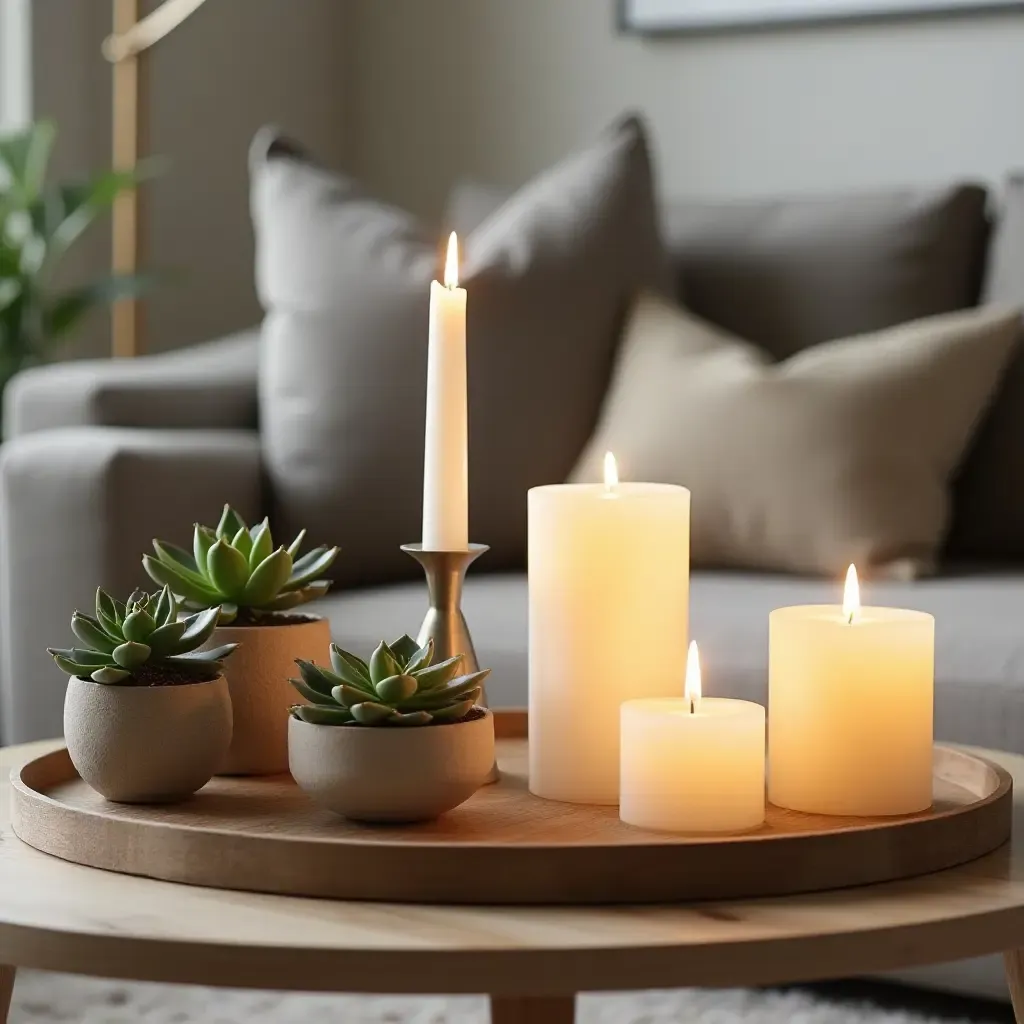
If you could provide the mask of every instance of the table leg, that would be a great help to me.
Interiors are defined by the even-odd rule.
[[[1004,959],[1005,973],[1016,1018],[1019,1024],[1024,1024],[1024,947],[1005,952]]]
[[[574,1024],[575,1016],[575,997],[523,998],[497,998],[492,996],[490,1000],[491,1010],[491,1024]]]
[[[15,968],[7,966],[0,965],[0,1024],[6,1024],[13,992],[15,977]]]

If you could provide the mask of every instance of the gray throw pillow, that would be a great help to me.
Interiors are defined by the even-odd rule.
[[[965,560],[1024,559],[1024,329],[991,408],[978,433],[955,486],[954,519],[948,545],[949,558]],[[984,294],[986,301],[1024,307],[1024,173],[1009,178],[990,255]]]
[[[379,582],[419,572],[397,546],[421,536],[421,517],[429,281],[439,275],[440,239],[427,236],[413,217],[366,195],[355,181],[317,166],[297,147],[265,129],[254,143],[251,160],[258,291],[266,312],[260,380],[260,410],[264,455],[283,534],[305,525],[316,538],[342,544],[337,575],[348,583]],[[525,561],[527,489],[565,479],[592,431],[606,390],[624,317],[634,297],[644,288],[666,289],[668,272],[657,228],[648,150],[641,124],[630,118],[607,131],[594,145],[541,175],[502,205],[463,241],[462,282],[468,290],[468,330],[471,540],[491,545],[490,569],[521,567]]]
[[[836,196],[706,202],[694,198],[667,203],[662,224],[674,276],[676,297],[697,315],[762,347],[778,360],[832,338],[874,331],[928,316],[972,306],[977,302],[988,232],[985,189],[972,184],[959,184],[941,188],[890,190]],[[464,180],[451,191],[445,220],[458,231],[471,230],[502,202],[500,189]],[[1018,283],[1017,295],[1005,290],[1007,280],[1020,280],[1011,269],[999,276],[1002,301],[1018,302],[1024,283]]]

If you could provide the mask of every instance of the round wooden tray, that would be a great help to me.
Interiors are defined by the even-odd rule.
[[[569,805],[531,797],[526,784],[526,718],[522,712],[498,712],[495,717],[502,779],[436,822],[422,825],[378,827],[349,823],[312,805],[289,777],[215,779],[187,803],[167,807],[118,805],[103,800],[80,780],[64,749],[39,758],[12,772],[14,832],[27,844],[65,860],[119,872],[215,888],[346,899],[477,904],[538,904],[670,902],[780,895],[887,881],[936,871],[978,858],[1008,841],[1011,829],[1012,779],[1002,768],[965,752],[937,746],[934,764],[935,804],[928,813],[897,819],[852,819],[805,815],[769,806],[765,827],[739,837],[688,837],[650,833],[621,824],[615,808]]]

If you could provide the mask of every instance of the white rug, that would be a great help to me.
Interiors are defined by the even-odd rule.
[[[38,972],[19,972],[9,1024],[254,1024],[487,1024],[486,1002],[478,998],[393,998],[278,994],[164,985],[99,981]],[[828,1004],[804,992],[776,992],[685,990],[636,994],[581,997],[578,1024],[934,1024],[931,1018],[861,1006]]]

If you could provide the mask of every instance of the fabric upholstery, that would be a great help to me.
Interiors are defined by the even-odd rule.
[[[5,393],[3,435],[9,439],[32,431],[77,426],[231,429],[255,429],[259,330],[249,330],[206,344],[137,359],[69,361],[26,370],[14,378]]]
[[[420,538],[429,280],[439,273],[439,247],[409,215],[364,195],[356,182],[313,165],[293,144],[264,133],[254,145],[252,163],[258,290],[266,312],[260,398],[264,450],[282,532],[306,526],[317,541],[337,541],[345,549],[335,568],[341,579],[357,583],[420,573],[397,545]],[[647,145],[638,122],[629,119],[606,132],[593,146],[538,177],[464,239],[462,280],[468,291],[471,539],[489,544],[494,567],[521,566],[525,560],[525,493],[530,486],[564,479],[593,428],[608,379],[623,317],[632,297],[643,287],[667,287],[668,276],[657,229]]]
[[[691,559],[693,565],[839,574],[852,562],[906,576],[933,569],[948,525],[950,481],[1020,333],[1020,311],[996,306],[927,318],[884,331],[817,345],[777,364],[763,352],[660,297],[643,296],[632,313],[599,425],[571,478],[578,481],[600,480],[605,451],[615,452],[624,478],[685,485],[692,492]]]
[[[70,644],[69,618],[76,607],[91,607],[98,584],[124,597],[136,586],[152,586],[141,569],[141,557],[155,535],[187,545],[193,521],[217,521],[223,502],[229,502],[251,521],[257,520],[263,508],[258,437],[251,431],[160,431],[107,428],[78,428],[30,433],[0,446],[0,740],[10,743],[60,735],[65,679],[46,654],[46,646]]]
[[[863,580],[864,603],[921,609],[936,615],[936,738],[1024,753],[1024,634],[1018,626],[1024,619],[1024,573],[963,570],[957,573],[910,582]],[[768,614],[773,608],[793,604],[841,602],[841,582],[784,576],[698,571],[691,579],[691,635],[700,642],[705,693],[764,702],[767,698]],[[525,706],[527,701],[527,639],[528,601],[525,575],[485,576],[472,570],[467,580],[464,608],[481,664],[494,668],[486,686],[493,706]],[[365,655],[380,639],[418,630],[425,608],[425,597],[421,584],[401,585],[329,595],[317,608],[331,619],[334,638],[345,648]]]
[[[948,547],[953,558],[1024,559],[1024,331],[990,410],[980,429],[956,485],[954,521]],[[990,255],[984,294],[986,301],[1024,307],[1024,173],[1007,181]]]
[[[674,270],[676,295],[697,315],[761,346],[778,359],[828,339],[874,331],[914,319],[971,306],[977,301],[988,234],[985,190],[971,184],[940,189],[883,191],[831,197],[718,202],[676,200],[666,203],[661,225]],[[460,231],[471,231],[504,201],[503,191],[467,179],[457,184],[449,197],[445,223]],[[999,300],[1019,304],[1019,297],[1006,293]]]
[[[985,213],[986,193],[980,186],[964,185],[934,191],[906,190],[829,198],[713,204],[678,203],[668,209],[665,230],[678,278],[678,287],[692,312],[756,344],[780,359],[825,340],[875,331],[904,322],[970,306],[977,300],[988,227]]]

